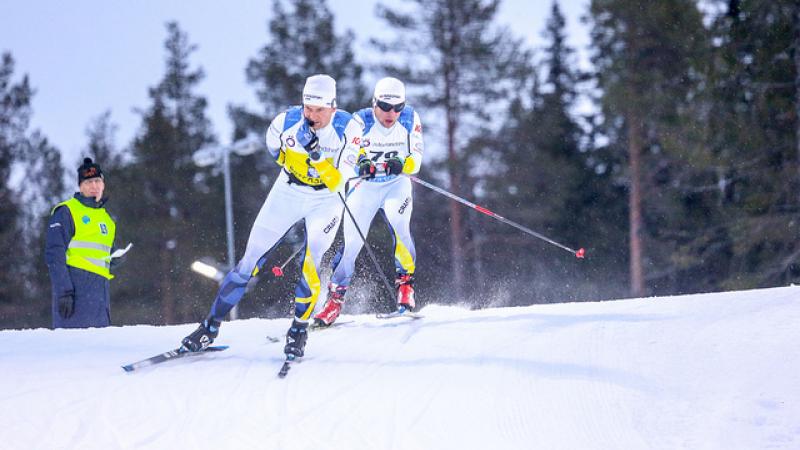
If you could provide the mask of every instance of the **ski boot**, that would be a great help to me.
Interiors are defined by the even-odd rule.
[[[327,327],[333,324],[340,314],[342,306],[344,302],[344,298],[347,288],[346,286],[338,286],[333,283],[329,284],[327,300],[321,312],[314,316],[315,326],[322,327]]]
[[[182,347],[191,352],[195,352],[205,350],[214,340],[218,335],[219,329],[221,322],[210,317],[205,319],[196,330],[182,340]]]
[[[286,335],[286,343],[284,351],[288,358],[292,359],[296,357],[303,357],[308,333],[307,334],[308,322],[300,322],[296,319],[294,319],[291,326]]]
[[[412,311],[415,307],[413,284],[414,280],[413,274],[398,274],[396,279],[395,284],[398,289],[398,311]]]

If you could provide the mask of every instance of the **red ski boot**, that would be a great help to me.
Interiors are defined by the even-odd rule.
[[[326,302],[321,312],[314,316],[314,321],[316,326],[325,327],[332,325],[339,315],[344,301],[344,297],[347,287],[345,286],[337,286],[330,283]]]
[[[404,309],[410,311],[414,309],[415,305],[413,283],[414,279],[413,274],[398,274],[395,283],[398,289],[398,309]]]

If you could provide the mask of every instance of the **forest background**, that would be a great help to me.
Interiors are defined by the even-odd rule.
[[[416,240],[418,302],[455,303],[479,307],[596,300],[780,286],[800,280],[800,247],[797,243],[800,197],[800,6],[796,2],[756,0],[658,1],[590,0],[584,19],[590,30],[590,70],[581,69],[565,36],[565,20],[557,0],[551,3],[542,49],[534,50],[496,21],[499,0],[413,1],[401,8],[379,3],[374,16],[390,31],[370,42],[383,64],[365,64],[353,48],[353,32],[337,33],[335,15],[324,1],[273,0],[265,44],[243,67],[260,107],[229,105],[232,136],[214,136],[207,115],[207,100],[196,91],[205,74],[191,38],[175,21],[165,25],[163,77],[149,88],[149,104],[138,112],[141,122],[133,140],[118,147],[111,113],[101,111],[88,128],[84,155],[98,160],[107,176],[108,210],[118,219],[118,245],[135,244],[112,283],[112,323],[190,323],[204,317],[218,286],[189,269],[194,260],[214,261],[223,269],[228,266],[223,178],[220,165],[199,167],[192,157],[198,150],[262,134],[271,118],[298,101],[305,76],[326,72],[338,80],[339,107],[352,112],[369,104],[372,88],[364,80],[390,74],[407,82],[409,102],[421,113],[429,149],[420,177],[572,248],[586,247],[585,260],[416,185],[412,229]],[[36,74],[17,74],[12,48],[0,60],[0,311],[0,328],[45,327],[50,324],[50,284],[43,258],[44,235],[51,207],[74,193],[75,161],[62,161],[62,153],[42,129],[31,129]],[[264,150],[248,156],[231,156],[235,253],[241,257],[252,223],[279,169]],[[288,316],[298,261],[291,261],[283,278],[263,270],[240,305],[240,318]],[[393,301],[381,288],[380,276],[362,251],[353,288],[353,303],[364,310],[390,309]],[[391,236],[379,220],[374,223],[369,238],[386,275],[393,276]],[[270,256],[265,269],[283,263],[303,242],[300,224]]]

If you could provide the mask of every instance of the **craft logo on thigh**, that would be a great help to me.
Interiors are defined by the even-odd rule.
[[[406,209],[410,203],[410,197],[406,197],[406,198],[401,206],[398,211],[399,214],[403,214]]]
[[[327,234],[328,233],[335,227],[338,221],[338,217],[334,217],[332,221],[325,227],[323,231]]]

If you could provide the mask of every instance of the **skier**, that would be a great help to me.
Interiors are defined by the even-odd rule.
[[[79,191],[71,198],[55,206],[52,211],[46,236],[45,259],[51,279],[52,293],[52,318],[53,328],[72,328],[105,327],[110,326],[110,307],[109,280],[115,277],[111,273],[111,268],[117,266],[129,246],[124,250],[112,250],[116,232],[116,223],[104,208],[108,198],[103,197],[105,186],[104,175],[99,165],[86,157],[77,172]]]
[[[266,144],[270,154],[283,169],[272,187],[253,224],[244,255],[235,268],[225,276],[207,317],[198,328],[182,341],[182,346],[188,351],[199,351],[208,347],[218,335],[221,322],[231,309],[241,300],[248,282],[262,267],[270,251],[275,248],[287,231],[298,221],[305,220],[305,248],[302,263],[302,275],[295,289],[294,319],[287,333],[284,353],[301,358],[304,353],[308,323],[320,291],[318,269],[322,256],[331,245],[339,227],[342,205],[339,196],[348,178],[357,174],[356,165],[360,150],[361,128],[349,113],[336,109],[336,93],[335,80],[327,75],[315,75],[307,78],[303,91],[303,105],[290,108],[277,116],[266,131]]]
[[[395,283],[398,290],[398,310],[412,310],[415,306],[413,286],[416,254],[413,240],[410,231],[410,221],[413,205],[411,180],[401,174],[416,174],[420,170],[423,154],[422,126],[419,116],[412,107],[406,105],[405,85],[396,78],[387,77],[379,80],[375,86],[372,107],[359,110],[354,116],[363,128],[362,147],[375,167],[373,175],[354,189],[347,199],[347,204],[356,220],[358,227],[366,233],[376,213],[380,210],[394,237],[396,278]],[[315,317],[315,322],[321,326],[329,326],[335,321],[341,310],[345,294],[353,276],[356,259],[364,244],[349,215],[345,215],[344,236],[344,248],[340,249],[334,259],[334,268],[328,288],[327,300],[323,308]]]

